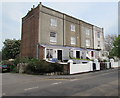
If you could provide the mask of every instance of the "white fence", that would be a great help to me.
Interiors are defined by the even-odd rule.
[[[69,74],[83,73],[83,72],[89,72],[89,71],[93,71],[95,67],[95,70],[100,70],[100,64],[96,61],[94,62],[94,65],[92,61],[89,61],[88,63],[83,64],[81,63],[81,64],[73,64],[73,61],[72,60],[70,60],[68,62],[69,63],[69,67],[70,69],[69,69]],[[94,66],[95,65],[95,66]]]
[[[77,64],[73,64],[73,61],[71,60],[68,61],[69,65],[69,74],[73,74],[87,72],[96,70],[100,70],[101,69],[100,64],[96,58],[94,61],[95,62],[89,61],[88,63],[82,64],[84,63]],[[106,62],[106,66],[107,70],[109,68],[113,67],[112,68],[116,67],[120,67],[120,61],[118,62],[114,62],[113,58],[112,60],[111,58],[110,62]],[[111,66],[112,67],[110,67],[110,66]]]
[[[118,67],[120,67],[120,61],[116,62],[114,62],[113,58],[111,61],[111,65],[113,68]]]
[[[92,62],[91,62],[84,64],[73,64],[71,61],[70,66],[70,74],[80,73],[85,72],[93,71],[92,64]]]

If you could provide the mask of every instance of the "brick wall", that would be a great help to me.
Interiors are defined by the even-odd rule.
[[[44,54],[45,48],[41,46],[39,46],[39,59],[43,59],[44,58]]]
[[[24,57],[36,57],[37,46],[38,40],[38,33],[39,19],[39,7],[36,8],[27,14],[22,20],[22,35],[21,50],[21,56]]]

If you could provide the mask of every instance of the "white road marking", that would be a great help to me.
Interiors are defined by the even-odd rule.
[[[69,80],[72,81],[76,81],[80,79],[71,79],[73,80]]]
[[[26,91],[34,89],[39,88],[38,86],[36,87],[35,87],[24,89],[24,91]]]
[[[55,82],[57,83],[52,83],[52,85],[61,84],[63,82]]]

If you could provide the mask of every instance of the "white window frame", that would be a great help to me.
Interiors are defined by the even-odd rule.
[[[71,24],[70,28],[71,26],[71,31],[75,32],[75,26],[76,25],[72,24]]]
[[[56,43],[57,41],[57,33],[55,32],[50,32],[50,42],[52,42]],[[51,36],[51,33],[55,33],[55,35],[53,36]],[[54,36],[55,36],[55,37],[54,38]]]
[[[45,54],[46,59],[54,58],[53,57],[53,49],[46,49],[46,56]],[[47,56],[48,56],[48,57],[47,58]]]
[[[55,19],[51,18],[50,23],[51,21],[51,26],[53,26],[57,27],[57,19]]]
[[[89,47],[90,45],[90,40],[87,39],[86,42],[86,46]]]
[[[100,47],[100,41],[98,41],[98,47]]]
[[[86,35],[89,36],[90,36],[90,29],[86,28],[85,31],[86,31]]]
[[[72,36],[71,39],[71,45],[76,45],[76,38]]]
[[[97,32],[97,38],[100,38],[100,32]]]

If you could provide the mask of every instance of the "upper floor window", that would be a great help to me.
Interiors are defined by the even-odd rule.
[[[71,31],[75,32],[75,25],[73,24],[71,24]]]
[[[88,46],[89,48],[90,44],[90,40],[86,40],[86,46]]]
[[[51,26],[57,26],[57,20],[55,19],[51,19]]]
[[[98,32],[97,35],[98,38],[100,38],[100,32]]]
[[[90,30],[86,28],[85,31],[86,31],[86,35],[89,36],[90,34]]]
[[[100,47],[100,41],[98,41],[98,47]]]
[[[57,33],[55,32],[50,32],[50,42],[57,42]]]
[[[71,44],[74,45],[76,44],[76,38],[75,37],[71,37]]]

